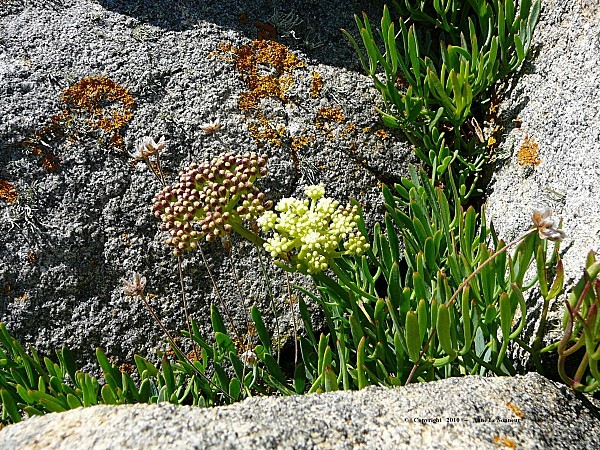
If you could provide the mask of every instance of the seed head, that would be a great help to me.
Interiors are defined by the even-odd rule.
[[[134,161],[140,161],[147,160],[151,155],[156,154],[163,150],[166,145],[163,135],[157,144],[152,137],[145,136],[138,144],[135,149],[134,153],[130,154]]]
[[[135,295],[144,296],[144,291],[146,284],[146,277],[141,276],[138,272],[134,272],[131,281],[123,280],[123,293],[128,296],[137,296]]]
[[[184,251],[198,247],[196,242],[205,237],[208,242],[232,232],[232,221],[240,225],[242,220],[254,220],[266,211],[271,205],[260,191],[254,186],[254,182],[266,172],[267,156],[254,153],[239,155],[226,153],[211,161],[193,165],[180,174],[180,180],[172,186],[167,186],[155,196],[152,208],[153,214],[163,222],[162,228],[170,233],[168,244],[174,246],[174,255],[181,255]],[[247,182],[239,181],[243,177]]]

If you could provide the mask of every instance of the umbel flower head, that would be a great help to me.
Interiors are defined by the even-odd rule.
[[[532,215],[532,220],[539,233],[540,239],[547,239],[553,241],[562,241],[566,236],[565,232],[559,228],[555,221],[551,216],[553,211],[547,207],[543,210],[535,210]]]
[[[274,208],[279,214],[268,210],[257,221],[263,231],[273,230],[273,236],[266,241],[264,248],[274,257],[292,264],[292,268],[306,274],[314,274],[327,270],[332,259],[344,255],[360,255],[370,247],[357,228],[359,217],[357,206],[342,206],[335,200],[323,197],[325,193],[324,184],[306,187],[305,192],[309,199],[301,200],[293,198],[283,198]]]
[[[154,215],[162,220],[162,229],[170,234],[167,243],[175,248],[173,252],[177,257],[187,250],[196,249],[198,241],[204,237],[209,241],[230,233],[236,225],[241,225],[242,219],[249,220],[257,218],[271,206],[271,202],[265,201],[265,195],[253,186],[256,179],[266,174],[267,156],[248,153],[241,155],[226,153],[208,162],[193,165],[180,174],[180,180],[172,186],[167,186],[154,197],[152,209]]]

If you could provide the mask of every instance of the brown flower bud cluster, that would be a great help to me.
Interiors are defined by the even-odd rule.
[[[254,186],[255,180],[266,174],[267,156],[252,152],[241,155],[226,153],[211,161],[193,165],[180,174],[180,180],[172,186],[167,186],[154,197],[152,210],[155,216],[162,220],[162,229],[170,234],[167,243],[175,248],[173,253],[177,256],[188,250],[197,248],[199,240],[205,237],[208,242],[232,232],[235,223],[240,224],[242,219],[250,220],[258,217],[271,207],[271,202],[265,201],[265,195]]]

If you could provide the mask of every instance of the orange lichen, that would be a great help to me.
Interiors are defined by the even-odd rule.
[[[267,142],[277,147],[281,147],[281,139],[285,133],[285,127],[281,126],[276,128],[266,119],[262,113],[257,113],[256,117],[256,122],[252,122],[248,123],[248,130],[260,146],[262,146]]]
[[[383,129],[380,129],[374,132],[374,134],[378,137],[383,140],[389,138],[390,136],[388,132]]]
[[[346,119],[341,108],[340,107],[330,108],[326,108],[324,107],[319,109],[318,116],[324,119],[331,121],[340,123],[345,121]]]
[[[120,371],[128,374],[132,374],[135,370],[135,366],[129,363],[124,363],[118,366]]]
[[[5,180],[0,179],[0,199],[5,199],[7,202],[11,203],[17,200],[18,195],[17,192],[12,184]]]
[[[33,252],[29,252],[27,257],[29,265],[30,264],[34,264],[37,259],[37,257],[35,253]]]
[[[310,137],[302,135],[303,136],[295,137],[291,137],[291,145],[292,149],[297,150],[301,150],[314,140],[314,137]]]
[[[342,131],[340,134],[340,137],[344,137],[355,133],[357,129],[357,125],[352,123],[349,123]]]
[[[508,438],[497,436],[493,438],[494,442],[498,445],[501,446],[501,445],[512,449],[516,449],[517,448],[517,444],[512,440]]]
[[[90,125],[108,132],[112,132],[121,128],[129,123],[133,116],[134,99],[128,90],[105,76],[93,76],[84,78],[63,92],[62,99],[67,106],[74,110],[86,111],[92,116],[89,120]]]
[[[539,145],[534,138],[530,138],[528,134],[526,134],[525,139],[522,145],[521,145],[517,154],[519,165],[522,166],[528,165],[532,167],[539,165],[541,161],[538,153]]]
[[[152,161],[148,160],[150,166],[153,172],[159,177],[161,176],[161,169],[156,161]],[[166,171],[163,168],[162,172],[162,176],[166,178],[168,178],[170,174],[170,173]],[[131,165],[135,165],[138,161],[135,161],[131,163]]]
[[[58,170],[60,166],[60,158],[51,152],[49,150],[40,161],[42,167],[49,171],[54,172]]]
[[[202,356],[200,351],[196,350],[193,350],[187,354],[187,358],[191,361],[200,361],[202,360]]]
[[[323,80],[321,76],[318,72],[314,71],[312,74],[312,81],[310,89],[310,94],[312,98],[317,98],[319,95],[323,87]]]
[[[248,91],[241,94],[238,105],[242,111],[249,111],[258,108],[261,99],[272,98],[277,98],[283,101],[287,101],[285,93],[293,84],[292,72],[296,69],[305,65],[287,47],[274,41],[264,40],[254,40],[251,44],[237,48],[229,44],[220,44],[221,51],[233,52],[236,67],[245,83]],[[272,69],[276,73],[264,73],[265,67]]]
[[[133,116],[134,100],[128,90],[106,77],[97,76],[85,78],[63,91],[62,99],[67,108],[51,117],[47,123],[30,137],[21,142],[23,146],[30,147],[33,155],[40,157],[40,165],[50,171],[56,171],[60,166],[60,157],[54,153],[53,146],[57,141],[78,142],[81,133],[74,129],[73,124],[76,117],[85,117],[89,126],[93,129],[101,130],[110,134],[109,142],[116,148],[123,148],[124,144],[120,130],[129,123]]]
[[[514,412],[516,416],[517,416],[520,418],[524,418],[525,415],[518,406],[514,405],[513,403],[507,402],[506,405],[508,407]]]

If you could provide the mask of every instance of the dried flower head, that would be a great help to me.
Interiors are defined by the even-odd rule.
[[[250,350],[247,350],[243,353],[242,354],[240,358],[243,363],[244,363],[246,367],[251,368],[257,367],[256,366],[258,361],[256,353],[252,350],[248,349]]]
[[[547,239],[553,241],[562,241],[566,236],[563,230],[559,229],[558,226],[553,218],[551,218],[552,210],[546,207],[544,210],[535,210],[532,215],[532,220],[539,233],[540,239]]]
[[[222,126],[222,125],[219,120],[217,120],[211,123],[207,123],[200,125],[200,127],[204,133],[208,134],[206,135],[211,135],[221,130]]]
[[[124,287],[123,289],[123,293],[128,296],[137,296],[135,295],[144,296],[144,291],[146,284],[146,277],[141,276],[138,272],[134,272],[131,281],[123,280]]]
[[[157,144],[152,137],[145,136],[138,144],[137,143],[134,153],[129,155],[136,161],[141,161],[146,160],[152,155],[158,153],[164,149],[166,145],[163,135]]]

